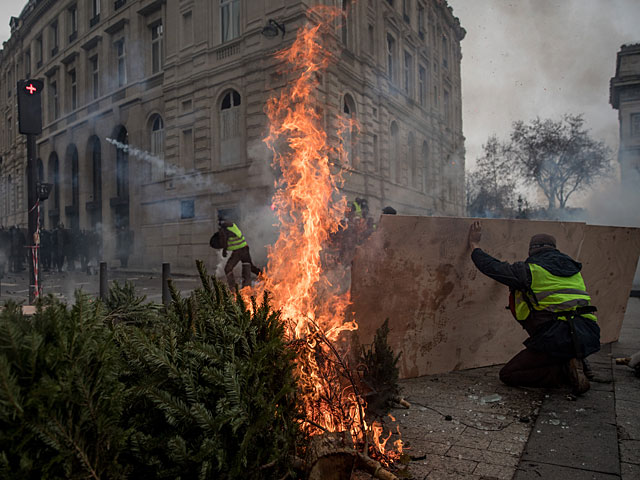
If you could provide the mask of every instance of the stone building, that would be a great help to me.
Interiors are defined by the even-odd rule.
[[[326,124],[334,140],[338,114],[354,118],[361,127],[351,138],[351,169],[343,189],[348,198],[367,197],[374,217],[388,204],[403,214],[463,215],[464,211],[464,142],[461,113],[460,42],[466,33],[444,0],[84,0],[30,0],[19,17],[11,20],[12,34],[0,53],[2,131],[0,137],[0,223],[27,226],[25,136],[18,133],[15,85],[19,78],[40,78],[46,83],[43,99],[43,132],[37,138],[38,176],[54,187],[41,212],[45,229],[62,222],[68,228],[100,231],[104,239],[104,259],[115,259],[115,232],[119,227],[134,231],[132,266],[155,266],[164,260],[179,268],[192,268],[194,258],[211,258],[208,242],[221,210],[235,213],[254,251],[270,241],[274,234],[256,226],[266,215],[273,190],[271,155],[262,142],[268,130],[264,104],[284,82],[273,53],[294,41],[297,27],[306,22],[308,7],[318,4],[333,4],[349,14],[336,24],[334,41],[340,46],[338,58],[321,79],[320,88]]]
[[[615,75],[610,82],[610,103],[618,112],[620,132],[620,143],[618,156],[621,170],[621,178],[635,182],[637,187],[638,174],[640,170],[640,44],[623,45],[617,55],[616,70]],[[631,170],[635,168],[635,175]]]

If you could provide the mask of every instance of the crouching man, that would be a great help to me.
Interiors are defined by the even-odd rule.
[[[478,248],[482,233],[480,221],[474,221],[470,228],[468,240],[472,261],[482,273],[510,288],[509,310],[530,336],[524,343],[526,348],[513,357],[500,371],[500,380],[509,386],[540,387],[556,387],[569,383],[574,394],[582,394],[590,388],[588,376],[593,376],[585,358],[600,349],[600,331],[595,314],[596,308],[590,304],[590,299],[580,272],[583,265],[556,249],[556,242],[553,236],[545,234],[534,235],[530,241],[528,258],[523,262],[509,263],[500,261]]]

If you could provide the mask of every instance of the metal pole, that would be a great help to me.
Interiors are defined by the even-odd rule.
[[[36,279],[35,274],[36,270],[33,259],[34,255],[33,247],[36,245],[35,240],[35,236],[37,225],[37,220],[38,210],[35,206],[37,199],[36,185],[38,180],[38,173],[35,159],[36,143],[36,134],[26,134],[27,146],[27,166],[28,226],[27,246],[29,247],[29,304],[33,304],[37,295],[36,288]],[[40,271],[39,264],[36,271]]]
[[[107,262],[101,262],[99,267],[100,271],[100,290],[99,294],[101,300],[106,301],[108,294],[108,289],[107,266]]]
[[[169,286],[168,282],[171,274],[170,271],[170,263],[162,263],[162,302],[164,306],[169,306],[171,298],[170,293]]]

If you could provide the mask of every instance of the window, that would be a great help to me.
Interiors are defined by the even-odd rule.
[[[387,72],[390,80],[393,84],[395,78],[394,71],[395,64],[394,60],[395,54],[395,41],[394,37],[389,34],[387,36]]]
[[[68,71],[69,92],[71,111],[75,110],[77,107],[77,78],[75,68]]]
[[[36,56],[37,68],[39,68],[42,66],[43,58],[43,41],[42,36],[39,36],[36,40]]]
[[[342,0],[341,30],[341,36],[342,42],[345,46],[349,46],[349,38],[350,34],[349,29],[349,15],[351,8],[351,4],[350,0]]]
[[[227,42],[239,36],[240,32],[240,0],[220,0],[220,15],[221,21],[222,43]]]
[[[636,136],[640,136],[640,113],[632,113],[630,118],[631,122],[631,135],[635,137]]]
[[[189,11],[182,14],[182,46],[186,46],[193,43],[193,36],[192,17],[192,13],[193,12]]]
[[[188,200],[185,200],[181,201],[181,219],[187,219],[194,218],[195,214],[195,211],[194,200],[192,199]]]
[[[58,25],[57,21],[56,21],[51,24],[50,30],[51,36],[50,34],[52,48],[51,49],[51,56],[53,57],[57,54],[59,49],[58,36]]]
[[[69,36],[69,43],[73,42],[77,37],[77,5],[73,4],[68,10],[68,18],[69,26],[68,24]]]
[[[354,144],[354,136],[355,102],[353,98],[350,94],[345,94],[343,101],[343,112],[345,119],[345,123],[343,131],[341,131],[342,163],[346,165],[349,165],[355,168],[356,164]]]
[[[431,179],[431,167],[429,163],[429,147],[427,142],[425,141],[422,146],[421,156],[422,160],[422,172],[423,170],[422,179],[422,185],[419,185],[419,188],[423,191],[430,189],[428,183]]]
[[[157,73],[161,71],[163,66],[163,62],[162,58],[163,54],[163,26],[162,22],[158,22],[151,26],[151,46],[152,68],[152,73]]]
[[[95,19],[99,20],[101,3],[101,0],[91,0],[91,10],[92,20]],[[92,27],[97,21],[94,23],[89,23]]]
[[[379,153],[378,136],[374,134],[373,137],[373,167],[376,172],[379,170]]]
[[[117,86],[121,87],[125,85],[127,81],[126,74],[126,59],[125,42],[124,37],[114,43],[115,50],[117,62]]]
[[[411,0],[403,0],[402,2],[403,14],[403,18],[406,23],[410,23],[410,19],[411,19],[410,15],[411,9]]]
[[[442,38],[442,62],[443,68],[448,68],[448,59],[449,55],[448,46],[448,42],[447,37],[443,35]]]
[[[368,34],[367,51],[372,55],[376,54],[375,53],[375,36],[374,29],[373,25],[369,24],[368,27]]]
[[[57,119],[59,115],[59,111],[57,83],[54,79],[49,82],[49,120],[53,121]]]
[[[443,100],[444,115],[445,121],[445,125],[450,126],[451,124],[450,103],[450,95],[448,91],[444,89]]]
[[[419,36],[423,41],[425,38],[425,10],[423,6],[424,5],[418,5],[418,14],[417,18],[418,26],[418,32]]]
[[[221,148],[220,157],[222,165],[227,165],[240,163],[243,159],[243,148],[241,106],[241,96],[237,91],[231,90],[224,95],[222,101],[220,111],[220,136]]]
[[[156,159],[149,166],[149,174],[147,178],[151,180],[156,180],[162,178],[160,174],[164,174],[164,145],[165,141],[164,124],[162,117],[160,115],[156,115],[152,118],[151,125],[151,152]]]
[[[399,130],[396,122],[395,121],[391,123],[390,130],[389,157],[389,166],[390,180],[396,182],[399,180],[400,174],[400,170],[398,166],[400,148],[399,139]]]
[[[91,75],[91,80],[92,98],[96,99],[100,96],[99,83],[99,66],[98,55],[94,55],[89,59]]]
[[[27,49],[24,54],[25,78],[27,78],[28,79],[31,75],[31,50]]]
[[[193,137],[193,129],[186,129],[182,131],[181,144],[181,163],[185,170],[195,168],[194,150]]]
[[[405,51],[404,58],[404,74],[403,87],[404,91],[407,96],[412,97],[413,95],[413,62],[412,55],[408,52]]]
[[[435,86],[433,88],[433,105],[437,107],[438,105],[438,88],[439,87]]]
[[[419,68],[418,83],[418,99],[420,106],[425,107],[426,105],[426,71],[424,67],[420,66]]]
[[[414,187],[418,186],[417,169],[416,153],[415,144],[415,138],[413,132],[410,132],[408,138],[408,161],[409,173],[408,171],[409,178],[407,184]]]

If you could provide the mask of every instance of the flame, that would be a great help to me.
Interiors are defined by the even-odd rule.
[[[291,343],[297,346],[297,374],[305,411],[303,427],[312,435],[327,431],[333,432],[348,431],[355,442],[363,443],[366,434],[373,437],[375,448],[383,455],[388,438],[382,439],[382,427],[374,422],[369,431],[364,420],[364,401],[358,393],[356,383],[341,362],[337,345],[343,332],[357,330],[356,321],[346,321],[345,315],[349,303],[348,290],[327,273],[323,260],[331,234],[337,232],[348,204],[338,188],[342,185],[341,168],[334,165],[337,160],[346,158],[341,146],[333,147],[325,130],[319,88],[319,76],[326,70],[334,53],[323,44],[323,39],[335,35],[335,19],[343,13],[339,9],[322,6],[309,9],[308,16],[312,21],[298,29],[297,37],[292,45],[276,54],[276,59],[284,64],[292,79],[280,93],[269,100],[265,108],[270,124],[270,130],[265,142],[274,154],[273,166],[280,173],[271,207],[279,219],[279,238],[268,251],[268,264],[257,286],[241,291],[244,296],[259,296],[267,290],[273,306],[281,311]]]

